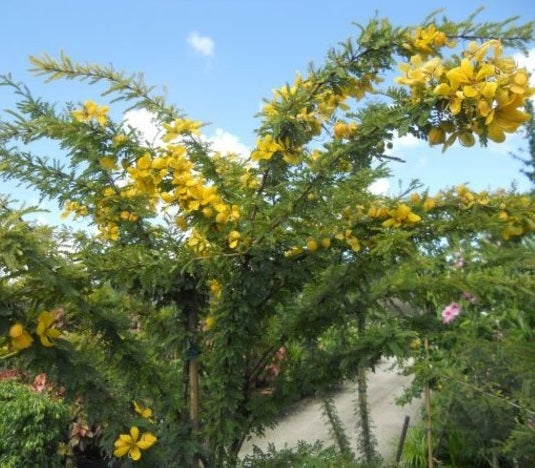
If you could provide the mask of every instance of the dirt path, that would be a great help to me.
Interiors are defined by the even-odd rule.
[[[400,435],[405,415],[409,415],[411,419],[411,425],[420,419],[420,402],[414,401],[409,405],[402,407],[395,405],[394,399],[402,393],[402,389],[410,383],[411,377],[400,376],[394,370],[389,370],[391,362],[383,362],[377,366],[375,374],[370,371],[368,377],[368,396],[371,414],[375,428],[374,432],[378,442],[378,450],[385,459],[392,457],[396,449],[396,438]],[[239,455],[244,456],[251,453],[255,444],[264,451],[269,443],[273,443],[277,449],[283,448],[286,443],[288,447],[295,447],[300,439],[312,443],[318,440],[323,440],[327,446],[333,443],[329,435],[329,428],[322,414],[321,402],[313,397],[304,400],[291,409],[275,428],[266,430],[264,437],[260,438],[254,437],[245,443]],[[355,429],[354,403],[357,394],[356,383],[346,383],[339,392],[334,395],[334,401],[340,418],[348,435],[352,435],[351,440],[353,450],[355,447]]]

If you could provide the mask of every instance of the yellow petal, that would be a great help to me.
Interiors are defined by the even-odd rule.
[[[495,125],[490,125],[488,128],[488,137],[492,140],[498,143],[504,142],[505,138],[505,134],[501,128],[499,126]]]
[[[488,82],[487,81],[481,90],[481,94],[486,98],[490,98],[494,97],[495,94],[497,89],[498,83],[496,82]]]
[[[481,81],[495,74],[495,66],[494,66],[490,64],[483,64],[476,76],[476,81]]]
[[[121,457],[125,455],[129,450],[130,445],[126,445],[124,446],[120,446],[115,449],[113,453],[114,456],[117,457]]]
[[[130,430],[130,433],[132,438],[132,442],[134,443],[138,440],[139,436],[139,431],[138,427],[134,426],[132,426]]]
[[[21,324],[17,323],[10,327],[10,329],[9,334],[11,338],[17,338],[21,336],[22,336],[24,330]]]
[[[43,322],[47,328],[51,326],[54,323],[55,319],[55,314],[52,312],[43,311],[39,316],[38,320]]]
[[[61,331],[57,329],[53,328],[52,328],[48,330],[46,334],[51,338],[53,339],[58,337],[61,335]]]
[[[528,77],[524,70],[520,70],[515,74],[513,79],[514,83],[520,86],[526,86],[528,82]]]
[[[452,113],[454,115],[458,114],[461,110],[461,106],[462,100],[457,98],[452,100],[451,100],[449,105]]]
[[[145,450],[149,448],[157,441],[157,437],[151,433],[144,433],[141,438],[141,439],[137,444],[141,449]]]
[[[77,110],[76,111],[72,111],[71,114],[74,118],[76,121],[81,122],[85,121],[85,114],[83,111]]]
[[[12,345],[15,350],[22,350],[27,348],[31,346],[33,339],[24,329],[22,335],[16,338],[12,338]]]
[[[433,93],[440,96],[447,96],[451,94],[452,90],[449,85],[445,83],[441,83],[434,88]]]
[[[408,218],[409,222],[414,223],[418,222],[422,219],[421,218],[420,216],[416,214],[411,212],[410,214],[409,212]]]
[[[478,106],[477,106],[479,114],[484,117],[487,117],[489,114],[491,110],[491,108],[488,102],[484,100],[480,100],[478,103]]]
[[[116,446],[122,445],[126,445],[125,444],[129,446],[132,444],[132,439],[130,435],[126,434],[121,434],[120,433],[119,438],[115,443]]]
[[[41,344],[46,347],[51,347],[54,345],[52,341],[50,341],[48,337],[44,334],[43,333],[40,337]]]
[[[140,459],[141,457],[141,452],[138,446],[137,445],[133,447],[132,448],[129,453],[129,457],[133,460],[136,461]]]
[[[473,97],[477,96],[478,92],[473,86],[471,86],[467,85],[463,87],[463,92],[466,97]]]

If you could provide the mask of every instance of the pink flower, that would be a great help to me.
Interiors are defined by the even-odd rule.
[[[453,266],[456,269],[460,269],[464,267],[465,263],[465,261],[463,257],[458,257],[455,262]]]
[[[442,314],[443,323],[447,324],[453,321],[460,313],[461,309],[459,304],[455,302],[453,302],[443,309],[441,316]]]

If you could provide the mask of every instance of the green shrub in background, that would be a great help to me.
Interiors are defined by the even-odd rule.
[[[353,459],[349,459],[338,452],[333,446],[325,447],[321,441],[317,441],[313,444],[309,444],[301,440],[295,449],[285,448],[278,450],[270,443],[266,452],[255,446],[252,454],[243,459],[239,468],[284,468],[288,467],[305,468],[358,468],[363,466]]]
[[[60,401],[52,399],[47,395],[34,392],[28,386],[14,380],[2,380],[0,384],[0,467],[5,468],[16,468],[34,466],[44,468],[62,466],[63,457],[58,454],[58,446],[60,442],[66,441],[69,418],[69,411],[67,405]]]

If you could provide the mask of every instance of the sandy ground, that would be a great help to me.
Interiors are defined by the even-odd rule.
[[[375,428],[374,433],[378,442],[378,449],[385,460],[394,456],[405,415],[411,416],[410,425],[416,423],[420,418],[421,401],[414,401],[409,405],[402,407],[396,405],[394,399],[402,393],[403,387],[410,383],[411,377],[401,376],[394,370],[390,370],[391,362],[382,362],[376,368],[375,373],[369,372],[368,377],[368,395],[371,414]],[[241,458],[253,452],[253,444],[265,451],[269,443],[273,443],[277,449],[283,448],[286,443],[288,447],[295,447],[300,439],[310,443],[320,440],[324,441],[326,446],[334,444],[329,434],[329,428],[322,414],[321,402],[314,398],[307,398],[289,410],[287,415],[283,417],[275,428],[267,430],[262,438],[255,437],[245,442],[240,453]],[[352,449],[356,447],[354,405],[357,395],[357,388],[356,383],[348,382],[333,397],[340,418],[348,435],[351,439]]]

